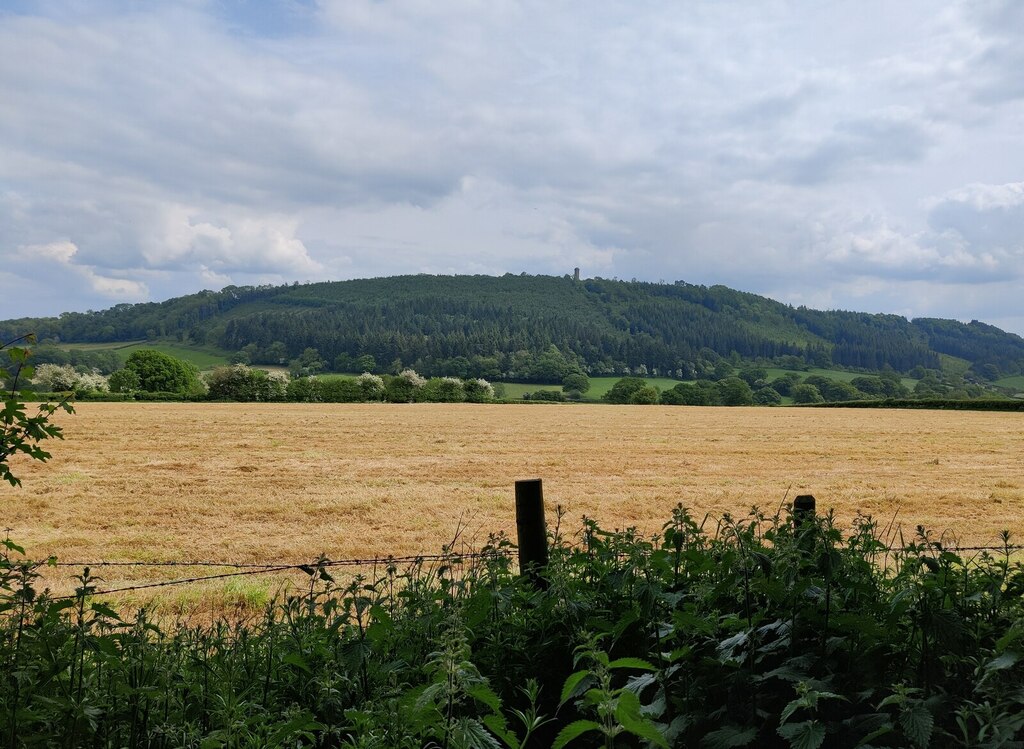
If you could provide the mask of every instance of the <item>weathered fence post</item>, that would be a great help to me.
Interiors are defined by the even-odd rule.
[[[548,563],[548,554],[542,483],[541,478],[515,481],[516,518],[519,554],[519,564],[521,572],[528,575],[537,587],[543,589],[547,588],[547,581],[542,574]]]
[[[795,528],[799,529],[807,523],[812,522],[815,516],[816,502],[814,495],[798,495],[793,502],[793,519]]]

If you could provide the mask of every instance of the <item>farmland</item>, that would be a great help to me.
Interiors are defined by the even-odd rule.
[[[531,393],[541,390],[551,390],[562,391],[561,383],[544,384],[530,383],[502,383],[505,390],[505,397],[509,399],[521,399],[525,393]],[[599,401],[614,385],[621,378],[617,377],[593,377],[589,378],[592,387],[584,394],[584,400],[594,400]],[[669,390],[681,381],[663,377],[645,377],[647,383],[661,390]]]
[[[939,533],[951,528],[962,541],[993,543],[1002,528],[1024,533],[1024,478],[1018,470],[1024,435],[1018,414],[784,409],[456,405],[146,404],[82,403],[75,416],[61,418],[67,440],[50,446],[54,457],[47,465],[20,463],[23,489],[0,488],[3,523],[34,558],[54,554],[63,559],[145,560],[304,561],[322,552],[333,558],[435,551],[463,526],[463,541],[479,545],[491,531],[513,531],[512,487],[516,478],[543,477],[551,520],[556,503],[565,507],[564,528],[575,533],[584,514],[608,527],[659,528],[677,501],[714,518],[727,511],[743,515],[754,504],[773,512],[787,495],[814,493],[822,510],[833,509],[844,523],[860,512],[875,515],[887,526],[894,513],[908,538],[919,523]],[[127,579],[109,570],[103,572],[110,585]]]
[[[105,343],[64,344],[60,347],[68,350],[79,349],[85,351],[105,351],[110,350],[117,351],[122,361],[126,360],[131,353],[141,350],[155,350],[193,364],[201,370],[208,370],[214,367],[228,364],[228,358],[224,352],[220,352],[215,349],[190,345],[176,344],[163,341],[157,342],[137,341]]]

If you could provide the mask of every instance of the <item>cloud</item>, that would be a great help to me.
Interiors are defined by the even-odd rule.
[[[854,5],[810,3],[584,4],[529,0],[452,3],[357,0],[200,1],[176,4],[54,0],[20,3],[0,22],[0,264],[0,294],[35,312],[62,312],[34,290],[31,265],[18,248],[33,247],[53,270],[59,304],[96,307],[113,298],[168,296],[229,283],[285,282],[412,272],[563,272],[717,283],[793,298],[813,296],[837,305],[917,312],[943,299],[949,315],[1009,320],[1006,295],[965,292],[1020,277],[1020,133],[1024,127],[1019,36],[1021,5],[1014,1],[946,4],[870,0]]]
[[[148,297],[148,289],[145,283],[128,279],[106,276],[96,272],[92,266],[79,264],[74,261],[79,249],[70,241],[59,241],[41,245],[22,246],[19,253],[27,260],[35,264],[41,260],[68,270],[87,282],[92,290],[103,298],[122,301],[142,301]]]
[[[241,271],[248,273],[284,273],[320,275],[324,266],[311,258],[303,242],[295,236],[299,220],[287,217],[244,214],[207,220],[198,217],[203,212],[181,205],[166,205],[154,208],[158,215],[140,239],[141,259],[146,267],[171,270],[202,269],[222,274]]]
[[[984,212],[1000,209],[1015,209],[1024,207],[1024,182],[1017,182],[996,185],[976,183],[951,191],[937,200],[929,201],[933,208],[951,204],[960,204],[979,212]]]
[[[780,173],[797,184],[816,185],[839,178],[845,178],[857,170],[888,169],[921,160],[926,155],[929,138],[925,129],[918,123],[894,118],[878,117],[838,123],[833,131],[812,147],[808,153],[792,158],[784,159],[770,168],[769,175]]]

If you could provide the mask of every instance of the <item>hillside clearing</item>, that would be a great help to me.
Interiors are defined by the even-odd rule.
[[[84,351],[93,351],[116,350],[123,363],[131,353],[141,350],[154,350],[191,363],[201,370],[209,370],[229,363],[228,353],[211,348],[204,348],[161,341],[152,342],[144,341],[127,342],[95,343],[80,343],[62,344],[60,348],[69,349],[76,349]]]

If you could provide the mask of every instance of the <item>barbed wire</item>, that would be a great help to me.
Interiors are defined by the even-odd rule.
[[[238,571],[127,586],[102,590],[89,590],[86,595],[93,596],[106,595],[215,580],[269,573],[291,571],[301,571],[309,575],[315,575],[324,568],[345,567],[397,566],[430,562],[444,562],[454,565],[477,559],[507,557],[511,556],[511,551],[496,549],[482,552],[420,555],[333,560],[323,559],[311,563],[266,565],[253,565],[249,568]],[[149,563],[140,561],[137,566],[156,564],[160,566],[202,566],[195,563],[180,562]],[[79,598],[80,592],[52,597],[55,601]],[[114,562],[108,564],[80,565],[84,567],[103,566],[134,564],[129,562]],[[212,562],[210,566],[247,566],[242,564]],[[63,563],[62,566],[69,566],[73,563]]]
[[[29,562],[34,565],[45,566],[85,568],[116,567],[218,567],[224,568],[262,570],[299,569],[306,566],[314,566],[309,563],[257,562],[245,563],[214,561],[174,560],[147,561],[143,560],[99,561],[63,561],[56,559]],[[512,550],[496,550],[473,552],[358,558],[335,560],[325,559],[322,566],[365,566],[449,560],[455,558],[475,559],[490,556],[509,556]],[[936,542],[921,542],[887,547],[888,551],[905,551],[924,548],[955,553],[985,551],[1024,551],[1024,544],[965,546],[940,544],[936,547]]]
[[[456,564],[482,559],[509,558],[515,549],[505,548],[474,552],[455,552],[398,556],[333,559],[322,558],[312,562],[298,563],[253,563],[185,560],[169,560],[147,561],[142,560],[98,561],[60,561],[53,559],[26,563],[40,566],[85,568],[120,567],[190,567],[229,568],[235,571],[105,589],[88,591],[89,596],[108,595],[246,576],[293,571],[314,575],[321,569],[343,567],[389,567],[440,562]],[[924,550],[944,552],[1011,552],[1024,551],[1024,544],[982,545],[962,546],[923,541],[919,543],[887,547],[888,552],[899,551]],[[53,597],[52,600],[68,600],[78,598],[81,591],[72,594]]]
[[[1019,551],[1024,550],[1024,545],[1000,545],[998,546],[962,546],[950,547],[942,546],[935,550],[944,551],[956,552],[973,551]],[[911,548],[919,548],[922,546],[927,546],[927,544],[919,544],[900,547],[901,550],[907,550]]]
[[[317,562],[293,563],[289,562],[243,563],[212,561],[172,560],[150,561],[141,560],[102,561],[81,561],[41,560],[29,564],[79,568],[108,567],[218,567],[259,570],[298,569],[308,566],[316,566]],[[333,560],[325,558],[320,566],[328,567],[347,566],[363,566],[440,561],[456,559],[475,559],[496,556],[508,556],[512,552],[495,549],[481,552],[453,552],[437,554],[423,554],[400,556],[353,558]]]

